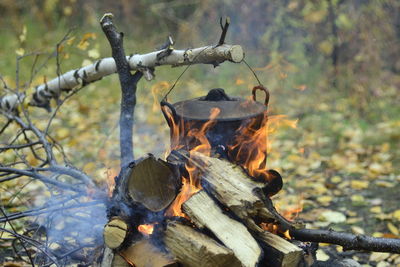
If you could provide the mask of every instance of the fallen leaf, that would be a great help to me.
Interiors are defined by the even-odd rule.
[[[400,221],[400,209],[397,210],[392,213],[393,218],[394,218],[399,221]]]
[[[395,184],[390,182],[384,181],[377,181],[374,183],[378,186],[387,188],[391,188],[395,186]]]
[[[318,198],[317,197],[317,201],[321,204],[325,206],[329,205],[331,202],[333,198],[331,197],[333,196],[322,196]]]
[[[389,263],[385,261],[380,261],[382,262],[378,262],[376,266],[377,267],[389,267],[393,266]]]
[[[390,255],[390,253],[376,252],[372,252],[370,256],[369,261],[373,261],[378,262],[383,261],[389,257]]]
[[[365,233],[364,229],[360,228],[362,227],[356,226],[352,226],[351,229],[354,234],[360,235],[364,235]]]
[[[390,222],[389,223],[388,221],[387,226],[391,233],[392,233],[397,236],[399,236],[399,229],[394,225]]]
[[[384,172],[385,171],[383,165],[382,165],[378,163],[373,163],[369,166],[369,170],[373,173],[376,174],[380,174]]]
[[[382,213],[382,208],[379,206],[375,206],[371,208],[370,211],[370,212],[375,213]]]
[[[334,176],[331,178],[331,182],[334,183],[340,183],[342,180],[343,179],[339,176]]]
[[[332,223],[339,223],[344,222],[346,221],[346,217],[343,213],[335,211],[326,211],[322,213],[320,218],[324,221]]]
[[[368,188],[369,184],[369,182],[368,181],[364,181],[355,180],[351,181],[351,186],[353,189],[360,190]]]
[[[316,253],[317,260],[322,261],[326,261],[330,258],[329,255],[326,254],[322,249],[318,249]]]

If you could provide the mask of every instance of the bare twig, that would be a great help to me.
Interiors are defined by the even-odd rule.
[[[35,247],[39,250],[51,260],[56,266],[60,266],[56,258],[48,252],[46,248],[42,248],[42,244],[41,244],[37,241],[29,238],[23,235],[21,235],[13,231],[11,231],[2,227],[0,227],[0,231],[6,232],[16,237],[21,239]]]
[[[31,255],[27,249],[23,241],[20,237],[17,236],[16,238],[20,241],[20,243],[28,257],[30,262],[33,267],[35,266],[32,258]],[[5,211],[0,207],[0,211],[1,211],[4,217],[7,221],[13,231],[16,232],[16,230],[13,225],[8,219],[8,217]]]
[[[87,202],[68,205],[63,204],[67,201],[69,201],[72,199],[66,199],[68,200],[58,202],[51,206],[46,206],[22,212],[12,213],[14,214],[9,214],[7,218],[4,217],[0,218],[0,223],[7,222],[5,221],[10,221],[26,217],[35,216],[42,214],[64,210],[86,207],[101,204],[105,202],[105,200],[95,200],[88,202]]]
[[[219,41],[217,45],[218,46],[220,46],[224,44],[225,42],[226,34],[228,30],[230,23],[230,17],[227,17],[224,26],[222,23],[222,16],[220,19],[220,24],[222,31]]]
[[[62,189],[78,192],[85,192],[85,190],[77,187],[77,185],[69,184],[57,181],[49,178],[45,176],[32,171],[16,169],[14,168],[4,167],[0,167],[0,172],[16,174],[18,174],[30,177],[38,180],[43,182],[43,183],[52,185]]]

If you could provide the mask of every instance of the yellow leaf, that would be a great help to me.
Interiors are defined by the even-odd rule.
[[[382,213],[382,208],[379,206],[375,206],[371,208],[370,211],[370,212],[374,213],[378,213],[376,214],[381,213]]]
[[[376,181],[376,185],[381,187],[390,188],[394,187],[395,185],[395,184],[390,182],[384,181]]]
[[[372,173],[377,174],[379,174],[384,173],[385,169],[384,168],[381,164],[377,163],[372,163],[369,167],[369,169]]]
[[[397,210],[392,213],[392,215],[393,217],[399,221],[400,221],[400,209]]]
[[[354,194],[356,195],[352,195],[351,198],[352,202],[361,203],[365,202],[364,201],[364,197],[361,195],[360,195]]]
[[[397,236],[399,236],[399,230],[396,226],[389,222],[388,221],[387,226],[391,233],[392,233]]]
[[[342,180],[343,179],[339,176],[334,176],[331,178],[331,182],[334,183],[340,183]]]
[[[76,37],[72,37],[68,39],[66,43],[68,44],[66,45],[72,45]]]
[[[16,54],[19,56],[23,56],[25,52],[25,50],[23,48],[19,48],[15,50]]]
[[[390,253],[374,252],[372,252],[369,259],[370,261],[379,262],[383,261],[388,258],[389,258],[390,254]]]
[[[96,59],[100,57],[100,54],[98,50],[94,48],[94,49],[89,50],[88,52],[88,56],[92,58]]]
[[[89,45],[89,42],[85,40],[82,40],[78,43],[77,48],[79,48],[81,50],[86,50]]]
[[[59,128],[56,132],[57,138],[60,140],[64,139],[69,136],[70,132],[67,128]]]
[[[364,181],[355,180],[351,181],[351,186],[353,189],[360,190],[368,188],[369,184],[369,182],[368,181]]]
[[[26,39],[27,32],[27,28],[26,25],[23,25],[23,27],[21,35],[19,37],[21,43],[23,43]]]
[[[341,169],[345,167],[348,163],[347,159],[343,156],[335,154],[335,155],[332,156],[331,161],[334,167],[338,169]]]
[[[384,234],[379,232],[375,232],[371,235],[374,237],[382,237],[383,235]]]
[[[325,206],[328,205],[329,205],[333,198],[331,197],[333,196],[322,196],[318,198],[317,197],[317,201],[321,203],[321,204]]]
[[[354,234],[362,235],[365,234],[364,228],[363,230],[361,227],[356,226],[352,226],[351,229]]]

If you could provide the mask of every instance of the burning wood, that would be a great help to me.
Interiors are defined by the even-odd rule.
[[[180,193],[164,212],[158,208],[150,209],[148,204],[142,215],[143,219],[152,215],[148,214],[165,214],[158,219],[157,224],[147,223],[145,219],[130,222],[128,226],[124,226],[125,219],[113,218],[106,226],[104,232],[106,245],[116,251],[129,262],[139,266],[137,262],[143,262],[143,257],[137,252],[137,239],[141,236],[157,240],[162,247],[170,252],[173,258],[185,266],[255,266],[266,261],[275,263],[271,266],[295,266],[302,258],[302,250],[277,235],[267,233],[257,225],[258,220],[264,219],[270,222],[276,222],[281,219],[275,210],[271,211],[257,194],[263,194],[267,198],[268,181],[260,182],[256,181],[247,175],[241,167],[220,159],[209,157],[197,152],[192,152],[190,156],[174,151],[175,157],[169,157],[176,167],[169,166],[163,163],[159,166],[160,161],[150,157],[133,166],[124,179],[116,185],[128,187],[130,192],[135,192],[143,186],[141,182],[135,183],[130,179],[147,180],[165,179],[166,173],[170,174],[182,175],[176,169],[177,164],[184,166],[189,178],[182,178],[183,185]],[[189,220],[197,226],[197,230],[178,222],[168,222],[168,218],[173,216],[183,216]],[[138,198],[124,198],[124,201],[128,201],[127,206],[137,205],[146,201]],[[163,190],[153,190],[152,198],[162,199]],[[160,175],[155,175],[158,169],[164,167],[169,168]],[[118,194],[127,190],[115,190],[114,198],[119,199]],[[274,260],[263,257],[263,253],[267,255],[273,255]],[[134,242],[129,249],[124,249],[130,242]],[[162,183],[154,181],[156,186]],[[154,256],[145,254],[147,258]],[[165,266],[163,265],[149,265],[153,266]]]
[[[179,177],[173,174],[173,170],[167,166],[167,163],[159,159],[155,159],[151,154],[145,158],[137,162],[133,168],[132,167],[127,177],[126,185],[127,189],[127,194],[134,202],[139,202],[148,209],[154,212],[160,211],[164,209],[175,199],[178,187],[180,182]]]

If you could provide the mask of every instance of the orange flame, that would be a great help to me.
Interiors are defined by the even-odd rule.
[[[295,199],[293,199],[289,197],[289,200],[287,197],[283,208],[282,206],[284,205],[277,203],[275,205],[275,207],[280,214],[287,219],[287,220],[292,221],[297,218],[299,214],[303,209],[303,201],[304,197],[305,196],[301,195]]]
[[[143,225],[139,225],[137,229],[138,229],[138,231],[145,235],[147,235],[147,236],[152,234],[154,230],[154,224],[141,224]]]
[[[170,216],[174,216],[187,217],[182,211],[182,204],[191,197],[195,193],[202,189],[200,182],[197,168],[189,163],[189,164],[184,165],[188,173],[189,178],[182,177],[182,187],[180,192],[174,201],[166,211],[165,215]],[[209,119],[206,123],[202,125],[200,129],[196,128],[191,128],[186,136],[193,137],[198,145],[191,150],[190,153],[194,152],[194,151],[202,153],[210,157],[211,151],[211,146],[206,136],[207,131],[215,124],[215,120],[221,111],[217,108],[213,108],[210,115]],[[179,130],[178,126],[174,123],[173,125],[175,129],[172,129],[172,141],[176,141],[174,146],[178,146],[179,138]],[[175,133],[177,135],[177,139],[174,138]]]
[[[245,168],[248,172],[250,176],[257,177],[261,177],[269,181],[271,177],[269,177],[266,166],[267,154],[268,147],[270,147],[270,134],[276,131],[280,125],[286,125],[296,129],[297,124],[297,120],[289,120],[283,115],[267,116],[265,112],[263,119],[255,118],[251,119],[248,123],[242,125],[237,131],[236,137],[232,145],[228,146],[230,157]]]

